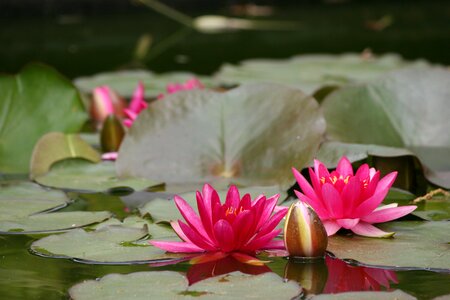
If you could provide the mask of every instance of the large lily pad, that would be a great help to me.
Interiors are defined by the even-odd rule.
[[[127,71],[122,71],[102,73],[92,76],[76,78],[74,81],[75,85],[83,92],[89,94],[95,87],[103,85],[108,85],[124,97],[131,97],[139,81],[143,82],[148,96],[156,96],[161,93],[165,93],[167,84],[172,83],[180,83],[192,78],[195,77],[208,86],[211,86],[211,80],[205,76],[200,76],[186,72],[176,72],[157,74],[144,70],[125,70]]]
[[[328,250],[341,259],[352,259],[366,265],[370,265],[390,267],[399,267],[407,269],[423,268],[430,269],[450,269],[450,248],[449,223],[445,221],[435,222],[407,221],[401,222],[391,222],[378,225],[383,230],[396,232],[395,237],[391,239],[380,239],[355,236],[348,237],[348,236],[335,235],[329,239],[329,243]]]
[[[22,234],[52,232],[55,231],[64,231],[100,222],[110,217],[110,213],[105,211],[93,212],[51,212],[67,205],[69,200],[62,191],[58,191],[46,190],[32,183],[22,183],[22,184],[3,187],[0,190],[0,233],[18,233]]]
[[[447,101],[450,97],[450,71],[439,68],[408,68],[388,74],[380,79],[367,84],[347,87],[333,93],[325,99],[322,105],[327,121],[327,134],[329,139],[340,142],[359,145],[351,145],[335,144],[346,152],[362,157],[368,153],[381,156],[397,156],[411,153],[417,156],[424,168],[426,177],[432,182],[443,187],[450,188],[450,164],[448,158],[450,154],[450,123],[448,119],[450,112],[450,106]],[[331,150],[333,145],[328,145]]]
[[[125,275],[115,274],[111,274],[104,277],[97,281],[92,280],[81,283],[73,287],[69,291],[70,297],[75,300],[94,299],[113,299],[117,298],[138,299],[191,299],[195,298],[208,299],[292,299],[301,293],[301,287],[296,283],[292,281],[284,282],[282,278],[273,273],[266,273],[254,276],[236,272],[225,275],[204,280],[189,286],[186,277],[176,272],[168,271],[159,271],[157,272],[138,272]]]
[[[99,162],[101,158],[98,152],[94,150],[91,146],[77,135],[71,134],[65,134],[57,132],[53,132],[45,135],[39,140],[34,148],[30,166],[30,177],[33,178],[39,175],[42,175],[49,171],[52,164],[58,161],[70,158],[82,158],[94,162]]]
[[[61,75],[51,68],[40,64],[31,64],[25,67],[17,76],[0,76],[0,172],[9,173],[28,173],[30,160],[33,148],[35,144],[41,136],[48,132],[57,131],[69,133],[77,132],[88,118],[83,110],[83,105],[75,87]]]
[[[274,84],[244,85],[225,93],[217,93],[209,91],[192,91],[173,94],[160,101],[151,104],[147,110],[143,111],[125,138],[120,149],[117,167],[119,175],[150,178],[170,183],[196,183],[213,182],[237,183],[243,185],[276,185],[289,186],[294,182],[290,169],[293,165],[301,169],[315,154],[325,129],[325,124],[316,101],[297,90]]]
[[[78,262],[90,263],[119,264],[145,263],[155,260],[164,260],[172,258],[179,258],[181,255],[166,253],[162,250],[152,246],[146,241],[147,236],[154,231],[156,239],[171,239],[175,236],[172,230],[156,225],[160,228],[149,227],[145,226],[137,227],[127,222],[126,226],[118,225],[100,226],[95,231],[87,232],[82,229],[74,230],[64,234],[48,236],[35,242],[31,245],[31,250],[36,254],[49,257],[62,258],[68,258]]]
[[[130,177],[118,178],[115,171],[115,166],[113,162],[103,162],[95,164],[82,160],[64,160],[53,165],[50,172],[35,178],[35,181],[45,186],[70,190],[83,191],[95,191],[99,192],[117,189],[136,190],[142,190],[158,184],[159,183],[143,178]]]
[[[182,219],[182,216],[172,200],[174,196],[171,196],[165,199],[154,199],[142,206],[139,210],[140,214],[144,216],[149,214],[154,222],[168,222]],[[280,199],[285,199],[288,193],[280,191],[278,187],[250,187],[246,188],[240,188],[239,190],[241,197],[248,192],[254,200],[259,194],[263,194],[267,197],[270,197],[276,194],[280,194]],[[194,192],[179,194],[195,210],[197,206],[196,197],[196,193]],[[218,192],[219,196],[222,202],[224,202],[226,197],[227,191],[223,190]]]
[[[310,300],[351,300],[355,299],[366,300],[413,300],[418,299],[400,290],[396,290],[394,291],[372,291],[354,292],[350,292],[335,294],[328,294],[313,296]]]
[[[300,89],[310,94],[324,86],[339,86],[356,82],[365,82],[375,78],[386,72],[412,64],[418,66],[423,66],[428,64],[422,61],[412,62],[405,61],[400,57],[393,54],[388,54],[375,58],[367,58],[359,54],[345,54],[341,55],[302,55],[285,60],[255,59],[244,61],[237,66],[225,64],[216,75],[216,80],[221,83],[226,84],[238,84],[260,82],[274,82],[289,85]]]

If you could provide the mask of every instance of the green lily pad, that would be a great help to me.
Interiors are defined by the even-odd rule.
[[[31,162],[30,175],[32,179],[40,175],[47,173],[50,169],[51,165],[58,161],[70,158],[82,158],[95,163],[101,160],[99,153],[77,135],[71,134],[65,134],[57,132],[53,132],[45,135],[38,141],[33,151]]]
[[[438,194],[433,196],[429,199],[424,200],[417,203],[418,207],[413,213],[415,215],[427,220],[433,221],[450,220],[450,198],[449,194]]]
[[[150,178],[168,183],[234,183],[245,186],[260,185],[289,187],[294,181],[290,168],[294,166],[300,168],[310,161],[315,154],[325,129],[325,124],[316,101],[297,90],[274,84],[254,84],[240,87],[224,93],[217,93],[210,91],[192,91],[176,93],[151,104],[147,110],[143,111],[126,136],[121,146],[117,163],[118,174],[122,176],[134,176]]]
[[[379,76],[386,72],[401,68],[408,65],[423,66],[428,64],[422,61],[412,62],[405,61],[400,57],[393,54],[388,54],[377,57],[368,59],[358,54],[343,54],[341,55],[302,55],[285,60],[255,59],[244,61],[237,66],[228,64],[223,65],[217,74],[215,79],[222,84],[238,84],[260,82],[274,82],[288,85],[300,89],[309,94],[311,94],[324,86],[339,86],[356,82],[366,82]]]
[[[129,98],[131,97],[139,81],[143,82],[146,89],[146,96],[156,96],[161,93],[165,93],[167,84],[172,83],[181,83],[194,77],[198,79],[207,86],[212,86],[211,81],[208,77],[196,75],[192,73],[184,72],[176,72],[157,74],[144,70],[127,70],[125,71],[109,72],[97,74],[93,76],[75,78],[74,84],[84,93],[90,94],[95,87],[103,85],[108,85],[121,95]]]
[[[326,294],[313,296],[310,300],[335,300],[333,299],[342,300],[351,300],[355,299],[366,300],[394,300],[392,299],[399,300],[413,300],[418,299],[400,290],[396,290],[394,291],[374,291],[354,292],[350,292],[335,294]]]
[[[161,222],[168,222],[183,219],[173,200],[172,201],[167,199],[153,199],[138,210],[142,216],[150,215],[153,221],[158,223]],[[254,200],[259,194],[263,194],[267,197],[270,197],[276,194],[280,194],[280,199],[285,199],[288,193],[280,191],[278,187],[249,187],[245,188],[240,188],[239,190],[241,197],[248,192]],[[188,193],[179,194],[182,198],[186,200],[188,204],[196,210],[197,206],[196,197],[196,192],[190,192]],[[226,197],[227,191],[217,191],[222,202],[223,203]]]
[[[296,283],[292,281],[284,282],[282,278],[273,273],[266,273],[254,276],[236,272],[221,276],[209,278],[189,286],[186,277],[176,272],[170,271],[156,271],[154,272],[138,272],[125,275],[115,274],[110,274],[98,280],[94,280],[86,281],[72,287],[69,291],[70,297],[75,300],[124,298],[131,299],[190,299],[194,298],[209,299],[292,299],[298,296],[301,292],[301,287]]]
[[[158,239],[162,238],[166,239],[160,231],[165,231],[170,239],[174,237],[173,231],[166,229],[159,229],[149,228],[145,226],[138,228],[131,226],[111,225],[105,227],[101,226],[93,232],[87,232],[82,229],[74,230],[64,234],[48,236],[37,241],[31,245],[31,250],[36,254],[48,257],[61,258],[67,258],[79,262],[89,263],[116,264],[123,264],[144,263],[155,260],[163,260],[180,257],[180,255],[167,253],[164,251],[150,245],[146,239],[149,234],[152,235],[152,229],[154,229]]]
[[[50,187],[70,190],[85,191],[108,191],[121,189],[130,190],[142,190],[158,184],[157,182],[142,178],[131,177],[127,176],[123,178],[118,178],[115,171],[115,164],[112,162],[103,162],[95,164],[82,160],[65,160],[56,163],[52,166],[51,171],[46,174],[36,177],[35,181],[42,185]]]
[[[0,172],[9,173],[28,173],[32,151],[35,144],[41,136],[49,132],[57,131],[68,133],[73,133],[79,131],[87,118],[77,90],[70,82],[52,68],[39,64],[31,64],[25,67],[17,76],[0,76]]]
[[[420,160],[428,180],[443,187],[450,188],[450,163],[448,159],[450,155],[450,123],[448,119],[450,112],[448,101],[450,94],[450,71],[439,68],[408,68],[388,74],[377,80],[367,84],[351,86],[338,90],[326,98],[322,104],[327,121],[327,134],[329,139],[350,145],[335,144],[342,150],[342,146],[355,157],[364,158],[367,154],[382,156],[395,156],[413,154]],[[328,145],[328,151],[333,151],[333,145]]]
[[[382,230],[396,233],[393,239],[386,239],[368,238],[356,236],[347,236],[335,235],[329,239],[328,250],[341,259],[350,259],[355,260],[365,265],[369,265],[389,267],[400,267],[408,269],[422,268],[431,269],[450,269],[450,237],[448,233],[449,223],[445,221],[435,222],[409,221],[392,222],[376,225]]]
[[[10,234],[14,233],[19,234],[42,233],[58,231],[65,231],[99,222],[107,219],[112,215],[108,212],[103,211],[95,212],[52,212],[67,205],[69,201],[64,192],[44,189],[35,184],[29,183],[22,183],[22,184],[6,186],[0,189],[0,233],[6,234]]]

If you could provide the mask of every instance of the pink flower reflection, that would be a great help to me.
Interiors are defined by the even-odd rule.
[[[328,270],[328,278],[323,293],[338,293],[356,291],[379,291],[383,289],[390,290],[390,284],[393,283],[398,284],[398,280],[395,271],[382,269],[357,266],[352,266],[341,260],[327,256],[326,259],[326,263]]]

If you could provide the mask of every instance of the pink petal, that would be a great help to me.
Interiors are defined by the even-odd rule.
[[[142,109],[146,107],[146,104],[144,98],[145,89],[143,83],[139,82],[135,90],[134,91],[132,99],[128,108],[132,111],[136,113],[139,113]]]
[[[380,223],[390,221],[404,216],[410,213],[415,210],[418,206],[401,206],[399,207],[381,208],[372,212],[372,213],[362,218],[362,220],[368,223]]]
[[[227,193],[226,198],[225,204],[229,207],[232,207],[236,209],[239,207],[240,201],[240,195],[238,190],[236,186],[232,185],[229,189]]]
[[[368,223],[364,222],[359,222],[356,226],[351,229],[353,232],[359,235],[369,237],[386,238],[391,237],[396,233],[392,232],[385,232]]]
[[[212,261],[216,261],[228,256],[229,254],[219,251],[217,252],[211,252],[197,256],[192,258],[189,263],[192,264],[200,264],[207,263]]]
[[[343,205],[340,194],[339,193],[332,184],[328,183],[325,183],[322,187],[322,198],[329,214],[331,216],[337,218],[341,218],[343,215]]]
[[[380,180],[374,194],[369,198],[360,204],[355,211],[355,213],[358,217],[362,217],[367,215],[376,209],[385,198],[397,175],[397,172],[392,172],[384,177],[384,178]]]
[[[318,202],[318,197],[315,191],[311,186],[307,180],[305,179],[303,175],[294,168],[292,168],[292,171],[297,182],[302,190],[303,194],[305,195],[312,200]]]
[[[104,160],[110,160],[115,161],[118,157],[118,152],[105,152],[107,153],[103,153],[101,157],[103,161]]]
[[[280,222],[285,216],[287,213],[287,211],[278,211],[280,212],[276,213],[262,226],[258,235],[264,235],[270,232],[275,229]]]
[[[301,192],[294,190],[294,192],[299,200],[306,203],[312,207],[314,209],[321,219],[323,218],[327,218],[329,217],[329,213],[325,207],[324,207],[322,202],[314,201],[311,199],[302,194]]]
[[[336,170],[338,173],[344,177],[351,176],[353,176],[353,168],[350,162],[347,157],[343,156],[338,163]]]
[[[256,266],[263,266],[265,263],[266,262],[258,259],[258,258],[239,252],[234,252],[230,255],[238,261],[242,263],[243,263]]]
[[[265,235],[258,238],[255,238],[246,245],[244,246],[242,250],[246,251],[250,251],[252,252],[261,249],[265,248],[271,240],[272,241],[282,230],[283,229],[279,229],[273,231],[268,234]]]
[[[93,92],[94,94],[98,94],[100,97],[101,104],[105,113],[105,116],[107,116],[114,113],[114,109],[113,102],[111,95],[112,91],[111,90],[108,86],[101,86],[96,88],[95,88]]]
[[[211,251],[215,251],[217,250],[215,246],[213,245],[202,236],[195,230],[190,227],[181,221],[178,221],[179,224],[181,229],[187,238],[189,240],[194,244],[201,248],[205,250]]]
[[[318,172],[316,172],[317,175],[319,180],[321,180],[323,178],[328,181],[329,181],[330,174],[327,168],[321,163],[319,164],[318,165]]]
[[[260,249],[285,249],[285,245],[284,240],[281,240],[275,239],[269,242],[263,247]],[[282,256],[287,256],[285,255],[284,255]]]
[[[211,238],[206,231],[204,227],[200,218],[188,203],[182,198],[178,196],[175,196],[174,199],[176,205],[181,214],[186,221],[189,226],[196,231],[206,240],[211,244],[213,244],[213,242]]]
[[[172,228],[180,238],[181,239],[186,242],[192,243],[192,241],[185,235],[180,226],[178,222],[179,221],[174,221],[170,222]]]
[[[204,252],[204,249],[200,248],[197,246],[193,244],[185,242],[176,242],[158,241],[154,241],[152,240],[148,242],[154,246],[169,252],[180,253],[189,253]]]
[[[273,196],[264,201],[264,207],[262,213],[259,218],[256,230],[258,230],[265,224],[272,214],[273,211],[278,201],[280,195],[278,194],[277,194]]]
[[[204,202],[203,197],[197,190],[196,195],[196,199],[198,210],[202,224],[207,234],[214,243],[216,242],[214,235],[211,207],[206,207],[205,200]]]
[[[355,175],[356,178],[357,176],[360,180],[361,181],[369,179],[369,166],[366,164],[362,164],[358,169]]]
[[[327,235],[330,236],[334,235],[340,228],[343,228],[335,221],[330,220],[326,220],[322,222],[327,232]]]
[[[337,219],[336,222],[338,225],[346,229],[351,229],[359,223],[360,219]]]
[[[235,236],[235,240],[236,248],[243,246],[255,233],[253,229],[256,228],[253,213],[249,209],[238,214],[232,225]]]
[[[361,185],[360,178],[356,176],[355,177],[351,177],[348,182],[344,187],[341,194],[341,198],[344,204],[344,211],[343,215],[346,217],[350,217],[354,215],[352,214],[359,204],[359,200],[361,192]]]
[[[130,128],[132,126],[133,122],[133,120],[129,119],[125,119],[124,118],[123,123],[127,128]]]
[[[362,195],[360,199],[367,199],[371,197],[374,193],[377,187],[380,177],[380,172],[378,171],[376,171],[368,183],[366,188],[364,189],[363,190]]]
[[[218,245],[223,252],[228,252],[235,249],[235,235],[232,226],[227,221],[222,219],[217,222],[214,226],[214,231],[216,239],[217,239]]]

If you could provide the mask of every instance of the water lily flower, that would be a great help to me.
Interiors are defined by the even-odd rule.
[[[124,100],[113,90],[108,86],[99,86],[94,89],[92,93],[92,100],[90,108],[90,113],[92,118],[96,123],[97,127],[100,127],[104,121],[109,115],[114,114],[119,117],[123,117],[124,113],[123,112],[126,105]]]
[[[382,287],[389,290],[391,282],[397,284],[399,283],[395,271],[378,268],[355,266],[350,265],[339,259],[327,256],[325,262],[328,269],[328,278],[323,293],[327,294],[332,293],[338,293],[356,291],[380,291]]]
[[[147,108],[148,105],[145,100],[145,90],[144,86],[142,82],[139,82],[133,94],[132,100],[131,101],[129,105],[124,111],[126,117],[123,122],[126,127],[131,127],[131,126],[141,111]]]
[[[196,197],[199,215],[182,197],[175,196],[174,200],[177,207],[186,222],[180,221],[171,223],[173,229],[183,241],[150,241],[151,244],[169,252],[189,253],[202,252],[221,252],[226,253],[237,252],[253,254],[258,250],[284,248],[284,241],[274,239],[282,230],[275,228],[287,213],[287,208],[280,208],[274,212],[279,195],[275,195],[269,198],[261,195],[252,201],[250,195],[246,194],[241,198],[237,187],[231,186],[228,191],[225,202],[222,204],[216,191],[209,184],[205,184],[201,193],[197,191]]]
[[[204,85],[196,78],[194,77],[192,78],[187,80],[183,83],[170,83],[166,86],[166,90],[167,94],[171,94],[176,93],[182,91],[198,89],[204,89]],[[164,94],[160,94],[157,98],[159,99],[163,99],[164,98]]]
[[[286,219],[284,229],[284,240],[286,249],[290,256],[307,257],[324,257],[328,242],[327,233],[320,219],[312,208],[308,204],[298,201],[290,206]]]
[[[348,229],[359,235],[371,237],[392,237],[395,232],[385,232],[372,225],[393,220],[408,214],[414,210],[417,206],[400,206],[395,203],[383,206],[379,206],[386,196],[396,177],[398,172],[392,172],[380,179],[380,172],[364,163],[354,175],[351,163],[346,157],[341,157],[336,170],[330,173],[322,162],[315,160],[314,171],[309,167],[309,173],[312,185],[305,179],[303,175],[294,168],[292,170],[302,192],[296,191],[295,192],[300,201],[307,203],[316,211],[323,223],[329,236],[334,234],[341,228]]]

